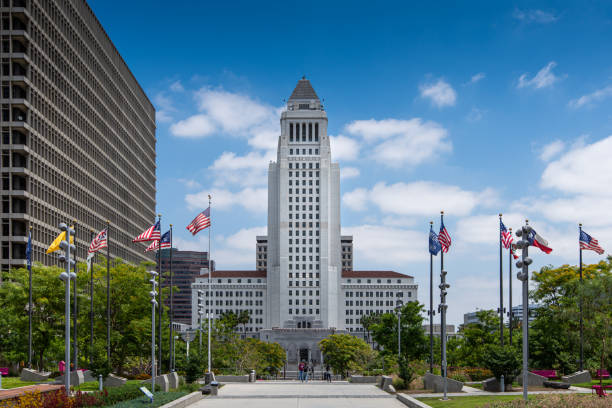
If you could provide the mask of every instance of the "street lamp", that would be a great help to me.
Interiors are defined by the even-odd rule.
[[[401,307],[403,306],[403,302],[401,300],[397,300],[396,303],[396,311],[398,315],[398,364],[401,364],[400,359],[401,361]]]
[[[520,270],[517,274],[517,278],[522,282],[522,296],[523,302],[522,307],[523,317],[522,315],[523,367],[523,398],[526,402],[528,398],[528,352],[529,348],[528,341],[528,289],[529,267],[533,260],[528,255],[528,250],[529,246],[528,235],[532,232],[532,228],[528,224],[528,220],[526,220],[525,225],[516,231],[515,234],[521,239],[516,243],[516,247],[522,250],[521,259],[515,263]]]
[[[148,281],[152,284],[152,289],[149,293],[151,298],[152,312],[152,340],[151,353],[152,357],[151,380],[151,392],[154,393],[155,391],[156,367],[155,344],[155,310],[158,304],[156,298],[157,294],[156,289],[157,282],[154,278],[159,274],[155,271],[148,271],[152,278]]]
[[[65,283],[65,357],[64,382],[66,394],[69,394],[70,390],[70,378],[71,374],[70,369],[70,302],[71,295],[70,290],[70,280],[73,279],[76,281],[76,274],[70,271],[75,262],[70,255],[71,250],[76,251],[74,244],[70,244],[70,236],[76,232],[64,223],[59,224],[59,229],[65,233],[65,239],[60,242],[59,247],[63,250],[65,254],[58,257],[59,261],[65,263],[66,270],[60,274],[59,278]]]

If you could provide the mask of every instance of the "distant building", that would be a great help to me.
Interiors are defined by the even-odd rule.
[[[209,267],[208,252],[188,251],[181,251],[172,247],[172,266],[173,284],[178,290],[174,291],[173,302],[173,311],[174,318],[174,323],[192,324],[192,285],[201,273],[201,269]],[[161,253],[161,265],[164,276],[163,287],[169,287],[170,283],[170,249],[163,249]],[[164,298],[165,307],[170,307],[170,296]],[[213,267],[214,269],[214,262],[212,262]]]
[[[464,326],[469,324],[480,323],[480,321],[477,316],[477,313],[481,310],[478,310],[474,312],[464,313]],[[517,306],[513,306],[512,310],[513,314],[515,320],[522,320],[522,304]],[[541,306],[540,305],[534,304],[529,304],[529,322],[531,322],[535,319],[535,315],[534,311]],[[507,317],[505,317],[505,321],[507,322]]]
[[[453,337],[459,337],[458,333],[457,333],[454,325],[446,325],[446,336],[447,340]],[[433,333],[434,337],[440,338],[441,336],[441,324],[434,324],[433,327]],[[430,325],[428,324],[424,324],[423,329],[426,335],[429,336],[430,332]]]

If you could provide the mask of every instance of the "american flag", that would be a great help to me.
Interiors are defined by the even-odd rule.
[[[159,240],[161,236],[160,227],[160,223],[158,220],[157,223],[153,225],[146,230],[135,238],[132,242],[146,242],[150,241]]]
[[[210,212],[210,206],[207,209],[198,214],[186,228],[188,230],[193,234],[191,235],[196,235],[200,231],[210,226],[211,225]]]
[[[592,250],[596,252],[600,255],[604,253],[603,248],[599,245],[597,240],[585,232],[581,230],[580,232],[580,236],[579,240],[581,249]]]
[[[171,231],[169,230],[161,236],[161,238],[158,242],[158,240],[153,241],[145,250],[145,252],[154,251],[158,250],[161,246],[162,250],[164,248],[171,248]]]
[[[503,245],[505,249],[511,248],[510,247],[513,241],[513,237],[511,232],[508,231],[500,218],[500,238]]]
[[[106,248],[108,244],[107,243],[107,229],[103,229],[103,230],[99,232],[95,238],[92,241],[88,250],[89,253],[94,253],[103,248]]]
[[[438,236],[438,240],[441,246],[444,253],[447,253],[449,248],[451,245],[451,238],[449,234],[442,221],[440,229]]]

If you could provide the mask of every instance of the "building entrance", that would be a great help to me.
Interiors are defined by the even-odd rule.
[[[303,348],[299,350],[299,360],[302,361],[308,361],[309,354],[307,348]]]

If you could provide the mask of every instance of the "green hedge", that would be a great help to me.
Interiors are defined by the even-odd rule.
[[[112,408],[116,408],[151,407],[159,407],[172,401],[189,394],[185,391],[171,391],[169,392],[158,392],[154,393],[154,400],[153,404],[150,404],[149,399],[144,395],[138,398],[127,401],[120,402],[111,406]]]

